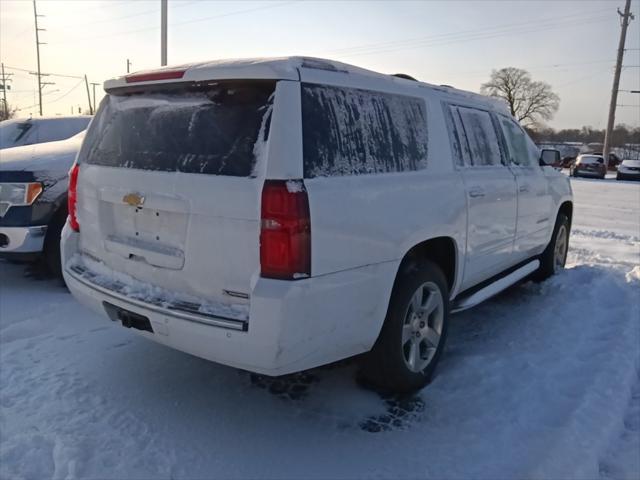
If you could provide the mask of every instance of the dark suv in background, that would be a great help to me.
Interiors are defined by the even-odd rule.
[[[67,198],[68,174],[82,143],[84,131],[66,140],[50,142],[4,149],[0,150],[0,258],[16,261],[31,261],[43,259],[49,271],[57,275],[61,275],[59,245],[61,231],[67,216]]]

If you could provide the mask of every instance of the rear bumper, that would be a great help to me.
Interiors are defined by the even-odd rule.
[[[617,174],[617,178],[623,180],[640,180],[640,171],[622,171],[618,170]]]
[[[23,254],[38,253],[43,250],[45,236],[47,230],[47,226],[26,226],[24,227],[0,227],[0,255],[7,256],[10,254]]]
[[[594,177],[599,178],[607,174],[606,173],[606,172],[593,171],[581,170],[575,170],[574,173],[575,176],[590,177]]]
[[[140,335],[176,349],[222,364],[267,375],[281,375],[316,367],[370,350],[376,340],[384,319],[397,265],[395,261],[328,275],[295,281],[283,281],[257,278],[252,291],[248,318],[243,328],[237,319],[211,318],[207,321],[130,298],[97,288],[70,268],[70,259],[77,251],[77,234],[65,227],[62,239],[63,274],[69,290],[83,304],[108,318],[105,302],[148,319],[154,332],[135,330]]]

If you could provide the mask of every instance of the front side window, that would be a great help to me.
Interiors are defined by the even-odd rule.
[[[413,171],[426,168],[428,145],[427,116],[425,102],[419,98],[358,89],[308,84],[302,84],[302,114],[304,173],[305,178]]]
[[[500,122],[507,144],[510,159],[510,163],[520,166],[534,166],[538,164],[539,153],[537,155],[537,148],[517,123],[511,119],[499,116]]]
[[[498,137],[490,114],[485,111],[467,107],[456,107],[459,114],[461,123],[468,143],[471,165],[475,167],[480,166],[492,166],[501,165],[501,151]]]
[[[79,158],[81,163],[115,167],[158,171],[194,173],[233,176],[251,176],[256,161],[254,148],[261,130],[266,138],[275,82],[246,81],[242,82],[223,82],[201,86],[177,87],[171,90],[159,92],[144,92],[125,95],[110,95],[105,98],[88,132]]]

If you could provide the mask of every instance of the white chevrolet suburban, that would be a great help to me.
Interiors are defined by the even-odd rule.
[[[539,151],[501,102],[487,97],[320,59],[294,58],[220,61],[136,73],[105,82],[106,95],[89,129],[70,176],[68,221],[63,232],[61,251],[65,281],[76,298],[89,307],[157,342],[216,362],[267,375],[282,375],[361,354],[363,377],[382,388],[408,392],[428,383],[444,347],[450,313],[471,307],[525,278],[544,279],[564,267],[573,208],[569,179],[548,165],[556,163],[558,151]]]

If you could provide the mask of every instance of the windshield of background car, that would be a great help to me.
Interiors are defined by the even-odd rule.
[[[0,148],[9,148],[18,145],[24,138],[32,127],[34,123],[27,121],[11,121],[0,122]]]

